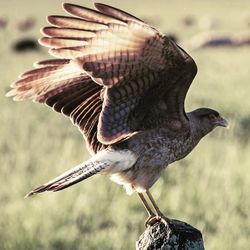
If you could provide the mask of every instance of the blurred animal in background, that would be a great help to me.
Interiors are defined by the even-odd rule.
[[[196,20],[195,17],[191,15],[186,15],[188,16],[183,17],[181,20],[182,25],[186,27],[190,27],[196,24]]]
[[[13,43],[12,48],[13,51],[16,52],[20,53],[21,52],[36,51],[40,50],[40,47],[36,39],[30,38],[23,38]]]
[[[236,47],[250,45],[250,34],[242,35],[236,35],[224,34],[216,32],[203,32],[199,34],[198,34],[193,37],[188,41],[188,45],[193,49],[207,48],[210,47]]]
[[[249,34],[245,34],[236,36],[234,38],[236,46],[249,46],[250,44],[250,32]]]
[[[212,47],[231,46],[233,43],[233,39],[231,38],[227,35],[222,35],[222,34],[206,32],[207,33],[201,32],[203,33],[197,34],[189,40],[189,43],[191,47],[195,49],[200,48]]]
[[[21,19],[18,23],[17,21],[16,27],[19,32],[25,32],[31,30],[35,25],[36,21],[34,17],[27,17],[26,19],[22,20]]]
[[[8,22],[7,18],[1,17],[0,18],[0,30],[3,29],[1,30],[6,29]]]
[[[110,176],[112,180],[124,186],[128,194],[137,192],[149,215],[147,222],[157,219],[166,219],[156,204],[149,190],[162,174],[168,165],[183,158],[190,153],[203,137],[219,126],[226,127],[228,123],[215,110],[208,108],[202,108],[186,113],[184,105],[186,94],[197,72],[197,67],[193,59],[171,39],[146,23],[130,14],[116,8],[99,3],[95,4],[97,11],[76,5],[67,3],[62,6],[72,16],[49,16],[48,20],[51,25],[42,29],[43,36],[40,40],[41,44],[50,48],[50,53],[58,59],[51,59],[35,63],[36,68],[21,75],[19,80],[12,84],[12,89],[6,96],[14,96],[14,100],[22,100],[31,99],[36,102],[47,104],[56,111],[68,116],[75,125],[79,128],[85,139],[92,157],[88,160],[71,169],[60,176],[31,191],[27,196],[47,191],[59,191],[90,177],[98,173]]]

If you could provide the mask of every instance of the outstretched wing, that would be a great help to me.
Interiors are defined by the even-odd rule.
[[[37,68],[21,75],[19,80],[12,84],[13,89],[7,93],[7,96],[14,96],[14,100],[21,100],[32,99],[36,102],[44,103],[52,107],[54,111],[60,112],[69,117],[74,124],[79,127],[85,138],[90,151],[95,153],[96,152],[105,146],[97,140],[97,132],[98,118],[102,108],[102,104],[101,95],[102,87],[98,85],[83,71],[74,65],[67,59],[50,59],[33,64]]]
[[[183,104],[187,90],[195,74],[189,74],[191,64],[193,71],[195,65],[188,55],[164,35],[132,15],[112,7],[102,4],[95,4],[97,11],[71,4],[64,4],[64,9],[74,17],[50,16],[47,20],[54,26],[46,27],[41,31],[46,36],[40,39],[40,43],[51,48],[50,53],[59,59],[40,62],[37,69],[28,72],[22,75],[20,80],[15,83],[9,95],[14,95],[16,100],[21,100],[30,98],[36,101],[48,104],[58,111],[70,116],[74,123],[78,125],[80,129],[86,137],[92,149],[96,151],[104,145],[112,144],[128,136],[135,131],[140,130],[140,125],[147,114],[147,110],[161,99],[167,104],[169,117],[171,120],[173,115],[184,124],[186,120]],[[189,76],[187,81],[185,75]]]

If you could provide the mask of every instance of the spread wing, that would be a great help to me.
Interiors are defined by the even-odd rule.
[[[19,80],[12,85],[13,89],[7,94],[17,100],[31,99],[52,106],[54,110],[69,116],[85,136],[90,147],[95,152],[106,145],[119,141],[134,132],[141,129],[142,123],[148,119],[147,112],[162,99],[167,108],[167,114],[169,121],[175,119],[180,122],[182,126],[187,126],[184,108],[184,101],[186,93],[196,72],[196,67],[191,57],[165,36],[139,19],[125,12],[103,4],[95,4],[98,11],[71,4],[63,4],[64,9],[72,16],[51,16],[47,19],[52,26],[46,27],[41,31],[45,36],[39,40],[41,44],[50,48],[50,53],[58,59],[46,60],[36,64],[37,68],[23,74]]]

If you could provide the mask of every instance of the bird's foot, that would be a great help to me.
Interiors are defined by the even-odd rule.
[[[163,223],[166,226],[171,220],[162,214],[160,215],[150,215],[145,222],[145,227],[151,226],[155,224],[155,223],[159,221]]]
[[[161,222],[165,224],[166,225],[170,223],[171,221],[171,219],[170,219],[164,215],[161,211],[158,211],[157,214],[158,217],[160,217]]]
[[[172,220],[167,217],[163,215],[160,215],[162,216],[158,216],[160,217],[160,221],[166,226],[171,222],[171,221]]]
[[[149,216],[145,222],[145,227],[151,226],[156,223],[159,219],[160,217],[154,214],[153,214]]]

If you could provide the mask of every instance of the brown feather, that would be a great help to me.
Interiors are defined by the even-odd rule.
[[[70,28],[75,29],[81,29],[93,31],[106,29],[109,27],[105,25],[100,23],[88,21],[81,19],[72,17],[58,16],[50,16],[49,15],[48,20],[49,23],[58,27]]]
[[[41,33],[46,36],[52,37],[65,38],[77,39],[90,38],[95,36],[95,33],[90,31],[83,30],[83,29],[68,28],[50,27],[44,27],[43,29],[42,27]]]
[[[100,3],[96,3],[94,4],[97,9],[103,13],[111,16],[126,22],[129,21],[136,21],[143,22],[143,21],[136,17],[126,12],[110,6]]]
[[[125,25],[125,23],[116,18],[110,17],[107,15],[101,14],[100,12],[84,7],[72,4],[64,3],[63,6],[64,9],[70,14],[74,16],[82,18],[82,19],[96,22],[106,24],[114,23],[118,24]]]
[[[149,109],[154,109],[158,102],[164,102],[167,107],[167,120],[178,119],[184,126],[187,122],[184,109],[184,100],[189,87],[195,74],[195,64],[186,53],[164,35],[137,18],[123,11],[104,4],[95,4],[98,11],[72,4],[63,4],[64,10],[76,17],[53,16],[48,17],[48,21],[54,26],[43,28],[42,33],[46,36],[40,39],[40,43],[50,48],[49,52],[54,56],[61,59],[47,60],[36,64],[37,69],[24,73],[18,81],[12,85],[14,89],[7,94],[16,100],[22,100],[30,98],[41,103],[46,103],[56,111],[67,115],[80,129],[90,145],[94,145],[94,149],[101,148],[103,144],[109,145],[124,139],[134,132],[152,125],[152,118],[147,115]]]
[[[87,45],[87,42],[82,40],[78,40],[70,38],[65,38],[59,37],[61,38],[53,37],[43,37],[39,39],[39,43],[44,46],[51,48],[55,48],[70,47],[77,47]]]

